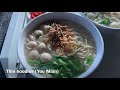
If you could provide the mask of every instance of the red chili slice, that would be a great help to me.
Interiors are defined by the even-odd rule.
[[[31,15],[31,19],[33,19],[38,16],[44,13],[42,12],[31,12],[30,15]]]

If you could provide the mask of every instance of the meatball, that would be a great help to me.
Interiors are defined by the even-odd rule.
[[[44,29],[48,31],[51,27],[50,25],[46,25],[45,24]]]
[[[46,38],[43,38],[43,41],[46,45],[49,41],[49,38],[48,37],[44,37]]]
[[[50,29],[52,27],[49,25],[45,25],[44,28],[46,34]]]
[[[35,37],[33,35],[29,35],[29,39],[32,41],[35,41]]]
[[[37,47],[37,42],[33,41],[29,41],[27,45],[29,48],[33,48]]]
[[[39,52],[40,52],[45,49],[46,49],[46,47],[45,43],[40,43],[37,48]]]
[[[44,63],[45,63],[49,62],[52,58],[52,56],[48,53],[42,53],[40,56],[41,61]]]
[[[29,52],[29,55],[30,59],[34,59],[34,60],[38,58],[39,56],[39,54],[37,50],[33,50]]]
[[[43,36],[43,31],[41,30],[36,30],[34,33],[36,38],[39,38],[42,34]]]

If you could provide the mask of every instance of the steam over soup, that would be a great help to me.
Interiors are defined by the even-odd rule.
[[[39,74],[45,77],[58,78],[67,78],[76,77],[85,72],[91,65],[94,60],[96,51],[95,43],[92,37],[89,32],[88,33],[86,29],[74,22],[62,20],[54,20],[52,21],[44,22],[33,30],[34,31],[30,32],[26,39],[25,46],[25,51],[26,59],[33,69],[46,70],[50,69],[51,70],[57,70],[60,72],[58,73],[49,73]]]
[[[89,18],[95,22],[99,24],[100,24],[111,27],[116,28],[120,28],[120,12],[85,12],[84,14]]]

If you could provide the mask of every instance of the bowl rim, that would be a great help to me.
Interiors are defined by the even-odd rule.
[[[91,74],[97,67],[98,65],[99,67],[99,65],[102,60],[104,52],[104,44],[103,39],[101,34],[95,25],[84,17],[81,16],[82,15],[75,14],[71,12],[63,12],[66,13],[70,13],[77,16],[75,17],[79,17],[78,16],[81,18],[86,20],[86,23],[87,21],[90,25],[91,23],[91,25],[95,30],[96,28],[96,32],[98,33],[101,44],[101,48],[102,48],[100,55],[101,55],[98,61],[97,60],[95,64],[94,61],[95,63],[95,58],[93,63],[89,68],[89,69],[84,72],[78,76],[74,78],[84,78]],[[26,59],[25,59],[24,63],[22,59],[23,59],[21,55],[21,50],[23,49],[20,50],[19,48],[21,47],[21,43],[22,37],[24,33],[24,32],[26,29],[31,23],[32,22],[36,20],[37,18],[41,18],[43,16],[47,14],[53,14],[57,12],[49,12],[51,13],[46,13],[42,15],[41,15],[36,18],[32,20],[24,27],[22,32],[19,38],[18,43],[17,49],[18,57],[20,60],[20,61],[24,68],[29,70],[30,69],[31,71],[32,67],[28,64]],[[39,78],[46,78],[48,77],[44,77],[37,73],[29,73],[32,74],[34,77]],[[25,53],[24,56],[25,58]],[[23,51],[22,53],[24,53]]]
[[[89,20],[96,25],[100,27],[105,28],[111,30],[111,29],[116,30],[120,30],[120,28],[117,28],[106,26],[102,24],[97,23],[89,18],[85,15],[83,14],[85,13],[81,12],[81,15]]]

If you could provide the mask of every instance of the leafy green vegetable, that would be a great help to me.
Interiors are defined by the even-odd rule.
[[[86,64],[91,65],[93,63],[94,59],[93,60],[93,55],[89,55],[86,60]]]
[[[111,23],[110,18],[106,17],[104,17],[101,22],[101,24],[108,25]]]
[[[35,65],[39,65],[40,63],[40,61],[36,60],[27,60],[30,65],[34,66]]]
[[[49,62],[45,64],[41,62],[39,61],[41,60],[35,60],[37,61],[32,60],[28,60],[29,64],[31,64],[33,66],[35,63],[37,65],[38,69],[50,69],[59,70],[59,73],[58,74],[54,73],[50,74],[53,76],[51,77],[60,78],[70,78],[75,77],[79,75],[85,71],[85,67],[81,64],[79,58],[75,56],[64,57],[60,56],[53,56],[52,60]]]

